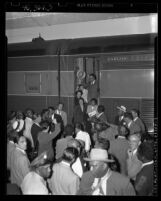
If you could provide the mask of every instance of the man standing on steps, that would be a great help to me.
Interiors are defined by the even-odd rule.
[[[89,84],[87,88],[88,90],[88,102],[93,98],[97,99],[97,101],[99,96],[98,81],[96,79],[96,75],[92,73],[92,74],[89,75]]]

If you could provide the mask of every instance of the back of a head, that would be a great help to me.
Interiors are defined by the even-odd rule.
[[[17,132],[13,129],[11,130],[7,133],[7,136],[9,141],[15,141],[16,136],[20,135],[17,133],[19,132]]]
[[[124,118],[129,118],[127,119],[133,120],[132,114],[129,112],[125,112],[124,114]]]
[[[96,146],[95,144],[95,148],[99,148],[104,149],[108,151],[110,147],[110,141],[108,139],[102,138],[98,136],[98,140]]]
[[[63,153],[62,160],[71,164],[75,161],[78,156],[78,150],[76,148],[72,147],[67,147],[64,151]]]
[[[75,128],[80,129],[78,130],[84,131],[84,127],[82,123],[78,122],[75,124]]]
[[[102,105],[98,105],[97,111],[100,113],[101,113],[105,111],[105,107]]]
[[[71,124],[67,124],[64,129],[64,134],[65,138],[67,136],[73,136],[74,129],[72,125]]]
[[[77,149],[78,150],[78,154],[80,154],[81,146],[81,142],[80,144],[79,140],[76,139],[72,139],[67,142],[67,147],[72,147]]]
[[[42,130],[46,130],[50,125],[50,122],[46,120],[44,120],[40,122],[40,127],[41,125]]]
[[[153,147],[153,143],[149,142],[143,142],[143,144],[142,142],[138,148],[138,153],[141,157],[145,157],[146,160],[149,161],[153,160],[153,151],[154,153]]]

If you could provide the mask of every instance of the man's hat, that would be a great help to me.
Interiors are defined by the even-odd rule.
[[[117,109],[122,110],[120,111],[126,112],[126,107],[124,106],[117,106]]]
[[[34,168],[32,167],[37,168],[41,166],[45,166],[48,162],[47,158],[47,154],[46,151],[44,152],[37,157],[31,162],[30,167],[32,168]]]
[[[95,148],[91,149],[91,150],[89,158],[84,158],[84,160],[89,161],[99,161],[110,162],[114,162],[114,160],[110,159],[108,159],[108,152],[104,149],[96,148]]]

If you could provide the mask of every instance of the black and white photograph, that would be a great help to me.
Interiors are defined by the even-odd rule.
[[[157,196],[157,165],[158,139],[157,135],[158,121],[156,110],[157,95],[158,15],[156,3],[152,4],[152,10],[145,8],[146,12],[140,9],[132,10],[133,4],[129,4],[129,9],[119,11],[119,3],[118,11],[112,10],[112,4],[90,4],[76,3],[76,12],[61,10],[53,10],[54,3],[37,4],[23,3],[12,4],[6,5],[5,14],[6,65],[7,73],[6,88],[7,94],[7,117],[5,138],[6,142],[5,195],[42,195],[101,196]],[[62,8],[59,2],[57,6]]]

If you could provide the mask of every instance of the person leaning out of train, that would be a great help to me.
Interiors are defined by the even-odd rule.
[[[99,95],[98,83],[96,77],[97,76],[93,73],[92,72],[89,76],[89,81],[87,89],[88,89],[88,102],[93,98],[98,99]]]

